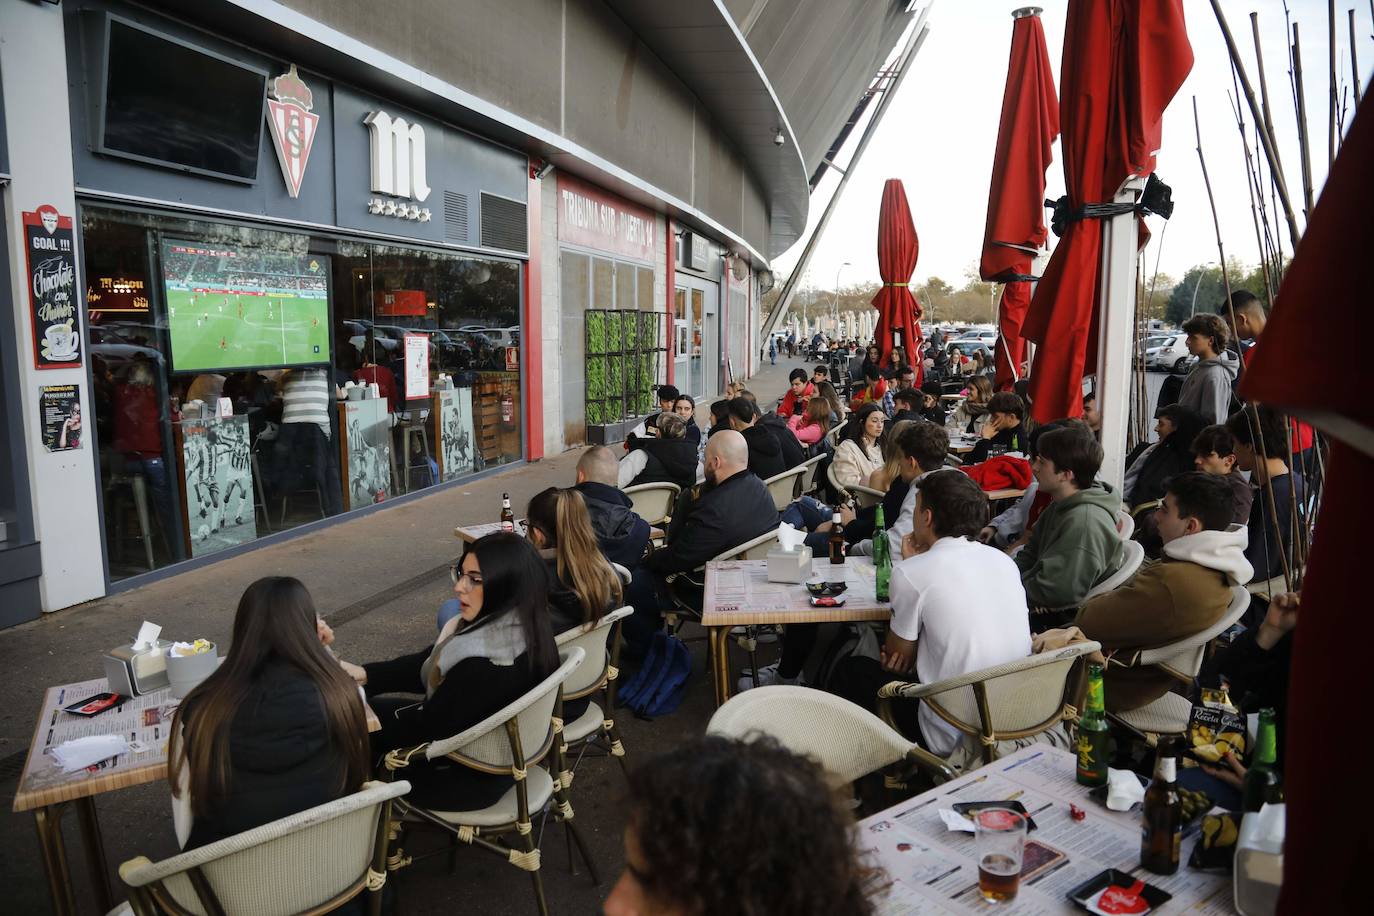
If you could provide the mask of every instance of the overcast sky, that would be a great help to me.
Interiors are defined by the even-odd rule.
[[[903,179],[920,243],[916,280],[937,275],[959,287],[981,252],[990,175],[1016,3],[993,0],[934,0],[929,36],[852,177],[810,264],[808,282],[819,289],[850,285],[879,279],[876,256],[876,224],[883,182],[892,177]],[[1258,260],[1240,142],[1227,94],[1232,84],[1226,47],[1208,0],[1183,0],[1195,66],[1164,116],[1163,146],[1157,158],[1157,175],[1172,187],[1176,208],[1166,233],[1159,217],[1150,217],[1153,238],[1147,250],[1147,278],[1160,256],[1160,270],[1178,277],[1193,264],[1217,259],[1215,237],[1194,141],[1191,98],[1197,96],[1207,158],[1227,252],[1253,264]],[[1244,56],[1252,83],[1257,81],[1248,13],[1258,11],[1273,115],[1289,189],[1302,226],[1301,177],[1293,99],[1289,84],[1282,0],[1223,0],[1223,10]],[[1327,171],[1327,3],[1323,0],[1288,0],[1293,20],[1299,24],[1315,187],[1319,190]],[[1346,9],[1355,8],[1362,94],[1367,89],[1374,62],[1370,0],[1337,0],[1338,79],[1351,83]],[[1058,81],[1067,0],[1040,0],[1049,54]],[[812,197],[812,229],[838,181],[832,171]],[[1047,197],[1056,198],[1064,192],[1059,143],[1047,176]],[[774,262],[782,275],[793,270],[802,249],[799,244]]]

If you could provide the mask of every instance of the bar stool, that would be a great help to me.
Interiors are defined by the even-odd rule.
[[[123,557],[124,527],[120,512],[117,488],[128,487],[137,517],[148,570],[152,571],[155,566],[150,516],[148,508],[147,482],[143,474],[113,473],[107,476],[105,486],[105,502],[112,507],[115,518],[115,552]]]
[[[401,429],[402,457],[404,464],[404,483],[406,493],[411,492],[411,469],[417,465],[413,452],[412,445],[417,436],[419,440],[421,461],[417,464],[429,471],[430,453],[427,434],[428,426],[423,411],[411,411]],[[436,481],[431,480],[431,485]]]
[[[254,452],[250,457],[254,488],[254,503],[253,507],[255,515],[260,511],[266,533],[271,533],[272,529],[268,507],[258,455]]]

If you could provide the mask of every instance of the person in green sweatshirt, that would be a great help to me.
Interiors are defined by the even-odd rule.
[[[1119,570],[1124,558],[1123,543],[1115,527],[1121,498],[1110,486],[1094,480],[1103,460],[1103,449],[1089,430],[1079,426],[1047,431],[1037,442],[1038,453],[1031,467],[1040,490],[1052,499],[1035,523],[1027,545],[1015,557],[1032,611],[1077,609],[1091,588]],[[1057,614],[1033,613],[1032,630],[1061,624]]]
[[[1177,677],[1158,665],[1133,666],[1132,662],[1139,651],[1164,646],[1203,631],[1220,621],[1230,607],[1233,586],[1247,583],[1254,573],[1245,553],[1248,537],[1246,525],[1233,523],[1233,495],[1225,479],[1196,471],[1177,475],[1168,482],[1162,507],[1155,516],[1163,543],[1163,559],[1145,565],[1123,586],[1087,601],[1074,621],[1088,639],[1098,641],[1111,657],[1105,672],[1105,692],[1108,711],[1125,711],[1143,707],[1182,683]]]

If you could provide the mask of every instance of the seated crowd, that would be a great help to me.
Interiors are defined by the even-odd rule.
[[[776,409],[764,410],[748,389],[710,405],[710,429],[697,427],[695,401],[667,385],[659,390],[661,408],[620,449],[593,445],[580,454],[572,487],[542,490],[526,506],[524,535],[498,532],[473,542],[451,568],[453,597],[440,606],[433,639],[407,654],[360,664],[335,658],[306,588],[296,579],[270,576],[251,585],[238,605],[229,660],[181,703],[173,728],[170,771],[178,839],[185,848],[200,846],[357,790],[390,752],[454,736],[526,694],[559,666],[557,636],[592,627],[614,608],[633,608],[623,627],[622,679],[644,664],[667,611],[701,606],[705,563],[788,522],[822,556],[838,519],[849,556],[872,556],[874,537],[885,537],[891,559],[891,620],[872,652],[851,651],[830,660],[816,685],[873,710],[879,687],[895,679],[935,682],[1030,656],[1042,630],[1072,626],[1103,646],[1108,710],[1138,710],[1179,685],[1172,671],[1135,662],[1140,653],[1206,630],[1226,615],[1236,587],[1283,576],[1305,511],[1305,480],[1287,452],[1288,421],[1269,408],[1248,406],[1228,417],[1213,417],[1220,400],[1210,389],[1157,411],[1157,440],[1129,458],[1122,493],[1098,478],[1104,458],[1090,395],[1083,416],[1034,425],[1021,395],[993,390],[985,373],[970,378],[967,397],[947,416],[939,384],[919,387],[903,358],[886,368],[876,346],[867,353],[850,404],[842,403],[824,366],[793,370]],[[626,869],[604,906],[607,913],[642,913],[670,903],[686,912],[740,911],[741,901],[768,893],[768,912],[869,912],[845,827],[852,819],[811,765],[770,742],[704,738],[633,770],[627,804]],[[1245,632],[1208,665],[1258,694],[1285,672],[1297,600],[1287,596],[1256,608]],[[405,771],[413,804],[452,812],[492,806],[512,787],[510,776],[481,772],[443,758],[411,760]],[[783,629],[779,660],[747,673],[738,687],[807,683],[822,625],[792,624]],[[897,725],[937,756],[948,757],[969,739],[921,702],[896,707]],[[1006,455],[1028,466],[1028,485],[996,517],[970,466]],[[672,483],[681,489],[663,532],[638,515],[626,488],[644,483]],[[761,876],[806,871],[806,886],[731,878],[705,860],[747,856],[779,859],[759,864]],[[817,460],[816,488],[780,510],[765,481]],[[730,825],[755,821],[751,806],[769,796],[770,843]],[[1152,558],[1132,573],[1123,534],[1134,515],[1136,537]],[[979,436],[962,463],[950,456],[950,429]],[[367,733],[364,698],[382,725]],[[567,722],[584,712],[586,698],[562,711]]]

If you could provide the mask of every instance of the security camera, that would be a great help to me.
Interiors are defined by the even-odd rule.
[[[786,141],[783,131],[779,128],[777,129],[773,138],[774,145],[780,147],[784,145]]]

